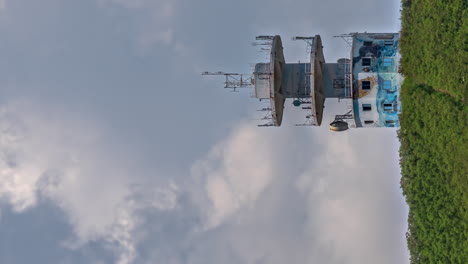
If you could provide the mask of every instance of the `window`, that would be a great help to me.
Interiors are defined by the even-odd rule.
[[[370,120],[366,120],[365,119],[364,124],[374,124],[374,121]]]
[[[371,58],[362,58],[362,66],[370,66],[371,64]]]
[[[388,124],[394,125],[396,122],[395,120],[386,120],[385,123]]]
[[[385,67],[392,66],[393,62],[393,59],[391,58],[384,58],[383,62],[383,66]]]
[[[364,41],[363,44],[365,46],[372,46],[373,42],[371,41]]]
[[[393,104],[391,103],[384,103],[383,106],[384,111],[388,112],[392,112],[393,110]]]
[[[371,104],[362,104],[362,110],[365,111],[371,111],[372,109]]]
[[[393,35],[389,34],[388,35],[380,34],[382,35],[378,35],[374,36],[374,39],[393,39]]]
[[[392,84],[391,80],[383,80],[383,89],[386,90],[391,90],[392,88]]]
[[[393,44],[394,42],[390,40],[385,40],[384,43],[385,46],[393,46]]]
[[[362,81],[361,85],[361,89],[364,90],[370,90],[371,88],[371,82],[369,81]]]

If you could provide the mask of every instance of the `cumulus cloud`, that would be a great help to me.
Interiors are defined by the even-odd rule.
[[[176,176],[158,171],[158,161],[182,163],[178,158],[162,159],[169,147],[152,142],[147,148],[161,148],[160,152],[146,150],[138,144],[130,154],[125,147],[135,142],[120,142],[125,136],[141,134],[124,130],[127,124],[152,131],[142,135],[141,141],[165,138],[176,152],[187,147],[188,140],[181,144],[170,132],[160,134],[162,124],[167,131],[180,125],[179,121],[164,123],[162,119],[177,116],[188,117],[184,110],[174,109],[174,103],[162,104],[169,98],[179,98],[180,89],[162,89],[166,92],[144,93],[135,86],[148,86],[165,76],[172,76],[170,71],[160,71],[154,76],[154,67],[159,68],[159,61],[153,64],[115,55],[126,53],[127,43],[133,43],[142,54],[156,50],[167,55],[167,62],[177,64],[171,53],[205,56],[201,61],[209,59],[201,47],[213,54],[213,50],[237,48],[232,29],[239,29],[239,24],[223,24],[228,30],[221,32],[225,44],[219,45],[218,24],[212,21],[236,21],[231,19],[218,20],[220,14],[226,14],[232,7],[219,5],[224,11],[216,13],[204,12],[216,2],[187,3],[182,10],[178,0],[97,0],[101,9],[90,13],[88,24],[82,24],[73,0],[56,8],[54,0],[41,9],[29,8],[32,2],[22,1],[16,11],[10,29],[12,55],[5,65],[4,94],[0,111],[0,202],[9,204],[19,215],[42,203],[52,203],[63,210],[75,235],[62,244],[77,251],[96,242],[115,253],[117,263],[225,264],[236,263],[268,264],[313,262],[324,263],[406,263],[404,234],[406,215],[403,209],[404,202],[397,187],[399,177],[395,131],[362,129],[334,135],[322,128],[305,129],[290,127],[260,129],[250,123],[237,124],[227,137],[215,143],[207,153],[195,153],[200,147],[187,151],[195,161],[191,171],[184,169],[191,164],[181,164]],[[240,14],[247,16],[242,23],[252,25],[263,33],[272,26],[266,18],[278,10],[251,8],[245,13],[231,12],[230,17]],[[156,116],[157,126],[144,126],[144,122],[124,122],[132,118],[148,119],[156,110],[143,104],[161,105],[163,116]],[[77,110],[84,105],[89,108],[83,116],[72,114],[71,110],[51,109],[61,103]],[[37,39],[51,51],[37,59]],[[208,142],[209,133],[202,129],[192,135]],[[116,47],[99,61],[85,59]],[[114,82],[101,82],[111,76],[120,76],[118,80],[124,86],[114,87]],[[36,103],[11,101],[12,96],[36,99]],[[63,47],[77,52],[76,57],[62,57]],[[106,121],[119,125],[122,131],[106,127]],[[160,85],[167,87],[175,86],[172,78]],[[212,95],[206,102],[220,101],[219,95]],[[120,71],[111,71],[116,64],[126,66]],[[154,99],[141,102],[143,97],[161,99],[156,104]],[[96,36],[104,36],[101,42],[92,42]],[[181,35],[193,42],[182,43]],[[31,84],[38,85],[29,89],[20,88]],[[164,108],[174,110],[167,116]],[[271,33],[282,29],[274,26]],[[84,4],[86,12],[92,5]],[[302,22],[295,17],[286,19]],[[70,42],[56,41],[57,37]]]
[[[136,256],[136,242],[133,233],[139,222],[137,211],[148,208],[155,210],[170,210],[176,207],[177,187],[174,183],[163,186],[152,186],[151,191],[143,190],[133,187],[138,179],[132,172],[124,154],[106,145],[104,128],[93,122],[80,120],[76,117],[46,111],[33,104],[24,102],[12,102],[0,108],[0,198],[9,203],[19,213],[37,205],[42,200],[51,201],[63,209],[72,225],[76,237],[64,242],[65,246],[77,249],[90,241],[103,240],[113,247],[118,257],[118,264],[131,263]]]
[[[191,257],[195,263],[302,263],[307,260],[322,263],[408,263],[404,235],[406,224],[406,214],[403,201],[398,188],[399,172],[395,131],[359,130],[338,134],[334,134],[322,129],[309,132],[310,140],[302,140],[298,147],[287,138],[299,136],[292,131],[282,132],[261,130],[246,124],[236,129],[228,139],[216,145],[205,158],[196,163],[193,170],[194,176],[202,182],[206,198],[200,209],[205,212],[205,221],[209,228],[217,228],[204,239],[205,243],[198,243]],[[205,256],[215,250],[216,255]]]
[[[357,130],[339,134],[333,134],[323,129],[309,131],[286,129],[261,130],[249,123],[241,123],[224,139],[216,144],[192,166],[191,179],[186,182],[175,182],[169,178],[155,181],[137,176],[125,153],[120,153],[104,141],[107,128],[79,118],[39,109],[33,104],[12,102],[0,108],[0,198],[12,205],[18,213],[45,201],[56,203],[66,214],[77,236],[64,242],[64,246],[77,249],[91,241],[102,241],[115,253],[119,264],[155,262],[172,263],[253,263],[302,263],[307,260],[325,263],[404,263],[408,261],[404,237],[406,214],[401,208],[404,203],[398,189],[397,144],[394,131]]]
[[[198,161],[193,168],[193,173],[196,178],[204,184],[203,188],[209,200],[208,208],[205,203],[202,207],[207,213],[207,224],[206,228],[211,228],[215,227],[243,206],[247,206],[253,203],[269,183],[273,174],[271,163],[273,156],[273,150],[271,142],[253,129],[250,125],[240,125],[240,129],[235,130],[231,137],[227,140],[216,144],[204,158]]]
[[[346,263],[404,263],[408,261],[404,239],[406,213],[403,199],[398,190],[399,171],[397,166],[398,160],[395,154],[398,145],[394,131],[364,130],[351,131],[346,134],[334,135],[333,141],[324,149],[323,154],[309,171],[316,174],[305,173],[297,179],[297,187],[302,192],[307,193],[309,221],[305,229],[309,232],[317,235],[320,247],[324,247],[331,251],[336,260],[342,260]],[[321,258],[322,252],[316,252],[315,256]]]

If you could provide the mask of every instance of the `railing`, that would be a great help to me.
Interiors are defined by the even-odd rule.
[[[305,64],[304,84],[304,94],[309,94],[310,92],[310,88],[311,84],[310,80],[311,72],[310,68],[310,63],[306,63],[308,64]]]
[[[344,80],[345,98],[352,98],[352,79],[351,64],[350,66],[351,61],[344,63]]]

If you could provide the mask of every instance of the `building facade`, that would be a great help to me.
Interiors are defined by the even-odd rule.
[[[398,51],[399,33],[386,33],[380,34],[364,33],[351,34],[352,38],[351,67],[353,86],[353,114],[356,127],[399,127],[399,120],[398,116],[401,111],[401,106],[399,98],[401,85],[403,80],[402,76],[399,72],[399,64],[400,56]]]

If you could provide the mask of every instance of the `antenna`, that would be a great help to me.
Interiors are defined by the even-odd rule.
[[[307,43],[306,52],[308,54],[310,53],[314,44],[314,41],[315,37],[294,36],[296,37],[292,37],[293,42],[294,41],[298,40],[302,40],[306,42]]]
[[[353,117],[352,110],[349,110],[346,114],[342,115],[335,115],[335,120],[353,119]]]
[[[267,127],[274,126],[274,124],[272,123],[266,123],[268,124],[264,124],[256,125],[259,127]]]
[[[271,40],[269,41],[273,40],[275,36],[267,35],[260,35],[256,37],[256,40]]]
[[[306,117],[304,118],[306,118],[304,123],[302,124],[297,124],[294,126],[314,126],[316,125],[316,121],[314,116],[312,115],[306,115]],[[308,107],[307,109],[309,109]]]
[[[249,87],[253,86],[253,80],[252,75],[247,74],[233,73],[228,73],[220,71],[216,72],[212,72],[204,71],[206,72],[202,72],[202,75],[221,76],[225,76],[225,84],[224,88],[229,88],[233,89],[233,92],[236,92],[236,89],[239,88]]]
[[[270,111],[273,109],[270,107],[264,107],[266,108],[262,108],[256,111]]]
[[[339,38],[343,39],[346,43],[347,44],[347,48],[349,48],[349,50],[352,46],[352,44],[354,33],[349,33],[351,34],[342,34],[333,36],[333,37],[338,38]]]

